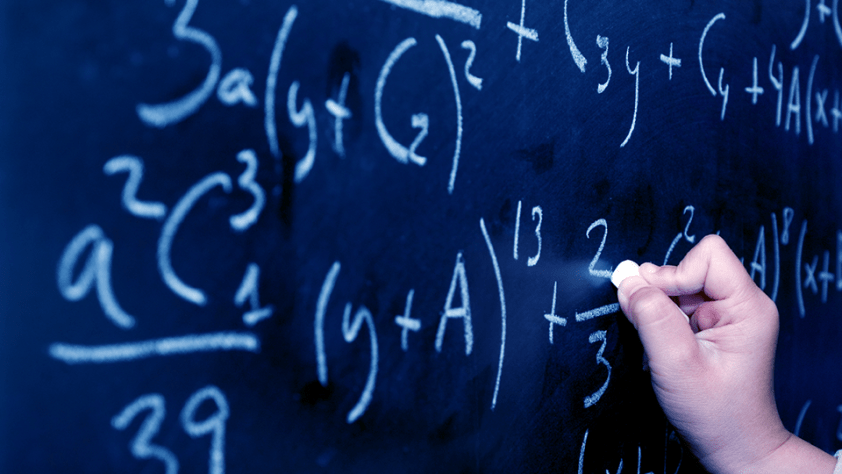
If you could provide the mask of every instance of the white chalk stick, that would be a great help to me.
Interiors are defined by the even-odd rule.
[[[630,260],[625,260],[619,264],[612,274],[611,281],[617,289],[623,280],[632,276],[639,276],[639,265]]]
[[[627,278],[640,275],[639,270],[639,265],[630,260],[625,260],[619,264],[612,274],[611,281],[615,287],[619,288],[620,284]],[[689,323],[689,317],[687,314],[680,310],[681,313]]]

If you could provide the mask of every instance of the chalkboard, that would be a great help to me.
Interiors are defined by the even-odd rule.
[[[298,2],[171,0],[139,2],[8,0],[0,8],[0,213],[1,406],[0,469],[4,472],[166,473],[375,472],[471,472],[686,473],[703,472],[656,405],[635,331],[621,314],[608,275],[622,259],[675,263],[706,234],[720,233],[781,311],[774,389],[785,426],[828,452],[842,448],[842,319],[842,133],[842,30],[837,0],[690,2],[366,0]]]

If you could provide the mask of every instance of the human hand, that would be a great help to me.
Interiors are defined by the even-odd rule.
[[[831,456],[792,435],[784,427],[777,412],[773,389],[773,367],[779,324],[777,307],[755,284],[725,242],[719,236],[707,236],[676,266],[640,265],[640,276],[628,278],[620,284],[618,296],[622,310],[638,331],[648,360],[654,392],[665,414],[700,461],[713,473],[832,472],[836,461]],[[681,311],[691,316],[689,326]]]

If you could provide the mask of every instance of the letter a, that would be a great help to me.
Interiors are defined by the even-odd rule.
[[[435,347],[437,352],[441,352],[444,335],[448,318],[463,318],[465,337],[465,354],[470,355],[472,350],[473,342],[473,335],[471,319],[470,301],[468,289],[468,284],[462,252],[458,252],[455,268],[446,300],[444,311],[441,317],[436,338]],[[460,288],[461,307],[453,308],[453,300],[456,290],[457,282]]]

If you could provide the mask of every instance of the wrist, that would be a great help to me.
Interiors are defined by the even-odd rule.
[[[746,461],[717,466],[710,472],[718,474],[799,474],[804,472],[819,474],[832,474],[836,465],[836,458],[788,432],[786,439],[771,451],[754,459],[750,458]]]

